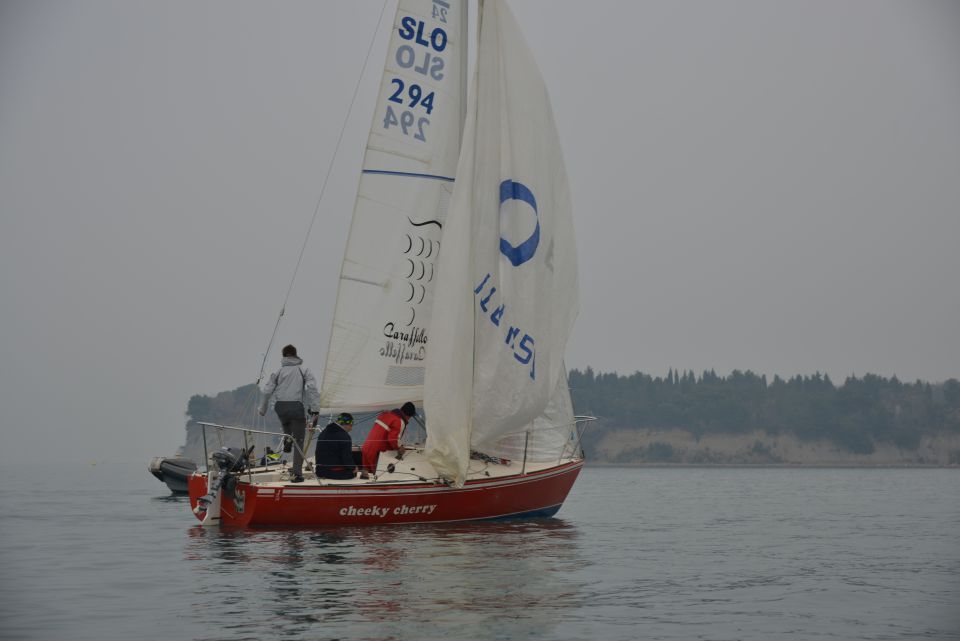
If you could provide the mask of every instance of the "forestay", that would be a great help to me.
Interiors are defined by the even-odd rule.
[[[464,481],[470,449],[493,449],[505,435],[531,428],[556,390],[556,404],[570,404],[564,381],[563,354],[578,307],[577,267],[566,173],[545,85],[510,11],[501,0],[488,0],[483,8],[474,95],[471,99],[453,199],[444,232],[431,330],[431,351],[426,371],[425,408],[429,421],[427,455],[439,473],[459,484]]]
[[[339,286],[321,392],[322,407],[342,409],[375,409],[421,399],[427,349],[442,230],[453,187],[465,106],[466,0],[399,0],[365,155]]]

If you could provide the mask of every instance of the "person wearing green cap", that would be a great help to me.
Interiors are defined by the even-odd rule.
[[[318,478],[337,479],[342,480],[355,478],[356,468],[352,454],[352,440],[349,434],[353,426],[354,419],[350,413],[340,413],[334,422],[328,424],[319,434],[315,450],[315,473]]]

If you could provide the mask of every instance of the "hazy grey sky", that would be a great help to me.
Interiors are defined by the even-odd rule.
[[[581,267],[581,313],[568,353],[568,365],[627,372],[737,368],[782,375],[826,371],[836,379],[867,372],[933,380],[960,376],[960,4],[945,0],[577,2],[512,0],[514,10],[550,88],[571,182]],[[0,421],[5,436],[4,457],[19,456],[57,436],[75,455],[99,460],[121,452],[144,458],[171,453],[183,439],[183,414],[189,395],[228,389],[254,381],[381,7],[381,2],[2,1],[0,7]],[[278,340],[297,344],[309,365],[321,372],[339,268],[386,41],[379,39]]]

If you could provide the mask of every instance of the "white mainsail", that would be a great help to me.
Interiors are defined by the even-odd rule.
[[[321,407],[335,409],[378,409],[424,398],[422,390],[442,228],[453,187],[465,108],[466,26],[466,0],[399,0],[364,161],[348,242],[342,267],[321,392]]]
[[[508,7],[500,0],[486,0],[482,14],[474,92],[470,102],[454,193],[444,230],[442,252],[438,268],[424,404],[429,421],[427,454],[438,473],[460,485],[464,480],[471,448],[494,447],[504,436],[535,427],[556,391],[556,406],[570,403],[564,381],[563,355],[578,307],[577,265],[567,178],[545,85]]]

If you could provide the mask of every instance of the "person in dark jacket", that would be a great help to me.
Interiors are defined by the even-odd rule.
[[[341,413],[334,422],[327,425],[319,434],[315,451],[315,470],[317,478],[338,479],[351,479],[355,477],[356,469],[352,454],[352,440],[349,434],[353,426],[353,416],[348,413]]]

